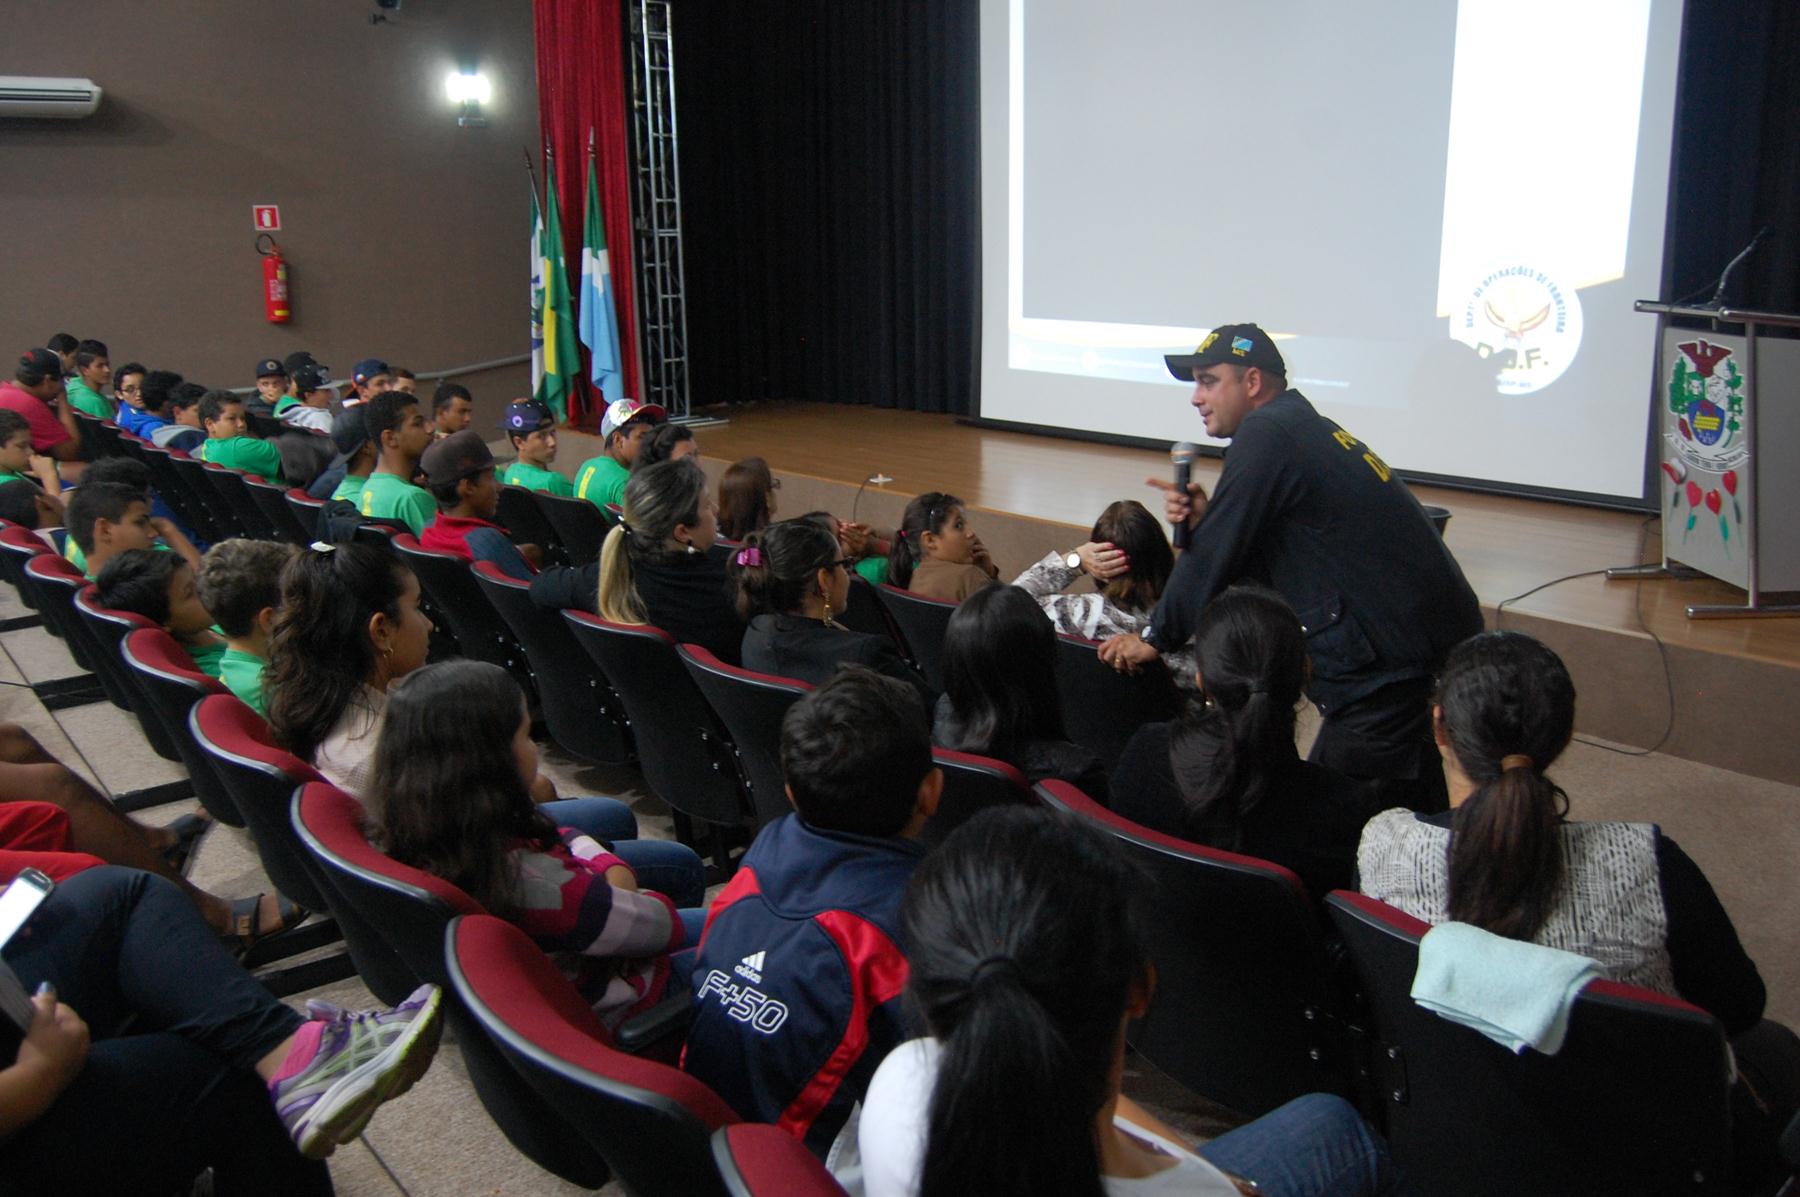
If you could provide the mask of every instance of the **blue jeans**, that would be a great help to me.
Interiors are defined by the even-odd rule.
[[[669,896],[679,909],[704,907],[706,882],[703,862],[692,849],[676,841],[640,840],[635,816],[626,804],[607,797],[570,798],[540,805],[540,810],[559,826],[570,827],[610,845],[615,854],[635,871],[640,887]],[[689,943],[698,941],[698,927],[694,925]]]
[[[1256,1182],[1262,1192],[1273,1197],[1369,1197],[1407,1192],[1381,1141],[1346,1100],[1333,1095],[1318,1093],[1301,1097],[1198,1148],[1197,1153],[1217,1167]]]

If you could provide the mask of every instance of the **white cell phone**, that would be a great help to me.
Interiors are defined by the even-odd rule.
[[[55,887],[53,879],[38,869],[27,867],[0,894],[0,950],[5,947]]]

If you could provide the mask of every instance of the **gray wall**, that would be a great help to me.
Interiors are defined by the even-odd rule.
[[[62,330],[107,341],[115,363],[135,358],[211,385],[249,385],[257,359],[308,348],[342,377],[359,357],[378,355],[422,373],[517,354],[528,349],[527,187],[521,148],[538,142],[531,6],[524,0],[409,0],[393,23],[371,26],[372,0],[0,0],[0,73],[90,77],[107,91],[100,112],[85,121],[0,121],[0,348],[11,354]],[[265,323],[251,204],[279,203],[296,315],[288,326]],[[467,58],[493,83],[487,129],[460,129],[444,90],[444,75]],[[464,378],[494,418],[502,402],[528,388],[527,367]]]

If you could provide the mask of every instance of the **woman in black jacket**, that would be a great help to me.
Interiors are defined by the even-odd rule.
[[[928,708],[935,694],[887,637],[856,632],[835,623],[834,616],[845,609],[850,585],[849,564],[832,529],[808,517],[775,523],[749,534],[727,568],[736,588],[737,611],[748,623],[742,639],[742,665],[748,669],[821,685],[846,664],[859,664],[913,685]]]

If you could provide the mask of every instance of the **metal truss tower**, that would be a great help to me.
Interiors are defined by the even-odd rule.
[[[687,341],[673,46],[669,0],[632,0],[627,6],[630,18],[634,196],[633,221],[637,267],[635,281],[642,371],[641,400],[663,406],[673,419],[690,420]]]

